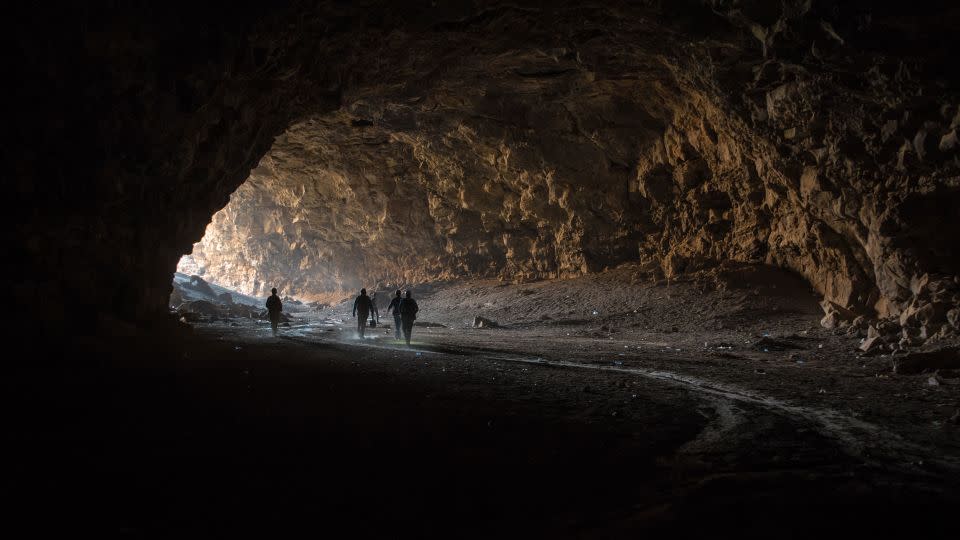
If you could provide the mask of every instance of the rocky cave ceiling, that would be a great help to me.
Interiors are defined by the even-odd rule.
[[[301,297],[368,284],[418,283],[467,275],[527,279],[576,275],[635,260],[668,277],[728,260],[770,263],[797,271],[833,304],[828,311],[889,315],[934,304],[938,320],[956,318],[960,184],[958,75],[947,44],[959,9],[944,1],[888,9],[870,2],[713,0],[700,2],[296,2],[273,8],[239,8],[226,15],[206,6],[178,27],[184,14],[76,14],[100,30],[77,37],[65,28],[63,41],[78,40],[77,58],[51,59],[45,49],[24,53],[38,65],[58,67],[79,80],[86,104],[58,104],[75,122],[39,128],[28,121],[29,109],[15,114],[38,139],[73,137],[77,145],[57,157],[77,160],[70,172],[33,150],[19,149],[18,162],[32,163],[60,183],[44,196],[54,200],[56,227],[30,227],[48,217],[43,210],[24,216],[24,258],[40,269],[57,257],[78,256],[92,268],[66,278],[41,269],[28,291],[59,299],[91,281],[112,283],[113,302],[129,304],[132,316],[162,307],[174,264],[190,247],[211,278],[257,294],[275,284]],[[52,255],[36,229],[62,235],[63,247]],[[48,88],[32,98],[44,104],[68,90]],[[34,75],[48,81],[64,76],[48,67]],[[73,65],[98,67],[74,74]],[[91,270],[113,267],[105,278]]]

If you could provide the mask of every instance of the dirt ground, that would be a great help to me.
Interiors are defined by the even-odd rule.
[[[781,270],[762,266],[732,265],[677,281],[647,282],[638,266],[626,265],[609,272],[580,278],[524,284],[478,281],[425,288],[418,293],[421,310],[414,333],[419,344],[472,354],[506,354],[513,360],[584,365],[649,378],[683,380],[688,385],[721,388],[734,394],[778,401],[847,417],[850,423],[873,423],[921,445],[934,445],[943,455],[960,457],[960,427],[955,416],[960,412],[960,371],[931,369],[911,376],[893,374],[892,354],[865,355],[858,348],[865,334],[842,329],[828,330],[818,324],[823,314],[816,293],[799,277]],[[349,302],[320,312],[324,317],[350,325]],[[497,328],[472,328],[477,315],[497,322]],[[382,329],[375,335],[377,344],[392,335],[392,330]],[[939,342],[927,348],[956,348],[956,343]],[[392,327],[392,317],[382,316],[383,322]],[[310,340],[311,333],[293,333]]]
[[[949,370],[910,376],[892,374],[890,356],[861,357],[855,349],[860,338],[819,328],[817,297],[793,275],[764,268],[737,267],[667,284],[647,282],[637,268],[629,266],[585,278],[523,284],[474,281],[414,289],[421,309],[411,348],[394,340],[389,315],[362,340],[355,335],[347,304],[293,313],[293,322],[275,339],[264,321],[244,319],[195,324],[191,335],[80,340],[67,349],[47,349],[43,368],[14,369],[3,384],[13,412],[4,435],[12,468],[5,488],[16,503],[7,507],[37,535],[61,529],[138,538],[324,535],[336,537],[429,537],[626,538],[642,534],[797,538],[848,531],[875,537],[953,537],[960,476],[960,428],[951,419],[960,404],[960,383]],[[472,328],[476,315],[498,322],[497,328]]]

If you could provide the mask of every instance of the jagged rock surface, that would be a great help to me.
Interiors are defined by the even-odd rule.
[[[646,2],[631,6],[481,2],[439,6],[417,2],[371,3],[355,6],[293,3],[268,15],[238,8],[210,31],[215,10],[191,12],[191,24],[165,35],[180,19],[170,14],[128,27],[134,13],[113,13],[100,42],[65,29],[62,40],[80,47],[75,64],[104,66],[97,77],[80,76],[63,59],[36,64],[57,66],[94,100],[85,108],[67,111],[83,121],[27,131],[52,142],[74,133],[77,187],[56,171],[61,187],[38,195],[22,181],[20,194],[48,198],[54,211],[22,215],[23,259],[35,267],[25,292],[61,300],[92,283],[115,284],[113,302],[135,306],[124,315],[139,316],[165,305],[174,263],[201,236],[204,224],[249,175],[193,252],[214,280],[257,294],[275,284],[302,296],[369,283],[421,282],[467,274],[524,279],[574,275],[632,260],[650,260],[669,276],[726,260],[765,262],[796,270],[824,295],[835,320],[865,315],[891,317],[936,304],[927,324],[947,328],[960,301],[955,292],[960,263],[956,237],[960,185],[958,76],[943,41],[951,34],[959,9],[943,2],[886,8],[868,2],[715,0],[707,2]],[[21,168],[51,171],[37,152],[17,147]],[[80,271],[67,277],[54,268],[61,259],[82,261]],[[48,249],[45,238],[57,234],[64,244]],[[29,127],[29,111],[13,117]]]

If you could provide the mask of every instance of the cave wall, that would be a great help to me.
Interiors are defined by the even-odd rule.
[[[913,299],[917,280],[929,272],[942,282],[952,281],[958,255],[948,236],[934,231],[957,222],[951,214],[957,191],[957,101],[941,82],[911,75],[911,69],[938,73],[938,58],[922,46],[911,55],[892,58],[848,45],[841,33],[868,39],[871,32],[888,32],[891,19],[869,20],[867,10],[846,13],[800,2],[779,5],[717,2],[707,37],[698,34],[697,19],[679,19],[687,25],[604,9],[574,20],[575,9],[546,22],[543,13],[502,12],[465,31],[450,30],[441,37],[399,33],[355,63],[368,66],[367,79],[346,90],[340,111],[299,122],[279,138],[258,169],[193,250],[213,278],[259,294],[274,283],[299,296],[374,284],[414,283],[465,275],[526,279],[574,275],[630,260],[655,260],[667,276],[702,268],[724,259],[771,263],[800,272],[830,301],[857,314],[895,315]],[[504,28],[521,23],[534,28],[538,24],[568,31],[554,48],[515,42]],[[425,56],[434,59],[426,69],[416,63]]]
[[[105,10],[79,5],[51,20],[48,14],[29,14],[12,34],[21,82],[9,117],[20,138],[3,150],[14,171],[15,265],[23,279],[16,292],[18,304],[44,307],[47,322],[89,309],[133,320],[163,312],[175,262],[190,249],[214,277],[257,293],[275,282],[295,293],[351,288],[360,283],[418,282],[470,274],[526,279],[584,273],[629,260],[651,260],[668,276],[728,259],[773,263],[802,273],[841,312],[894,315],[934,296],[941,315],[956,305],[958,169],[958,77],[947,46],[959,11],[948,2],[921,2],[890,8],[863,1],[715,1],[570,3],[293,2],[270,5],[129,7]]]

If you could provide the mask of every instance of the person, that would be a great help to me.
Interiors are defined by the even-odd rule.
[[[369,296],[368,296],[365,288],[360,290],[360,294],[356,299],[353,308],[353,314],[357,319],[357,330],[359,337],[363,338],[364,336],[367,320],[371,310],[371,301]]]
[[[400,290],[396,290],[396,297],[392,299],[388,307],[387,312],[388,314],[393,311],[395,333],[395,340],[401,340],[401,331],[402,325],[400,308],[399,307],[402,300],[402,294]]]
[[[266,302],[266,307],[267,307],[273,335],[277,337],[280,320],[280,316],[282,309],[282,303],[277,294],[277,289],[272,287],[271,295]]]
[[[371,302],[370,327],[376,327],[379,323],[379,316],[377,304],[376,293],[375,291],[371,297]]]
[[[412,330],[416,315],[419,310],[416,300],[412,298],[410,290],[407,290],[403,299],[400,303],[401,320],[405,339],[408,346],[410,345]]]

